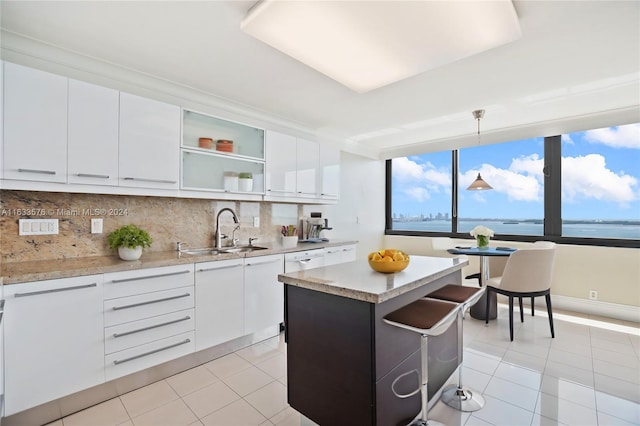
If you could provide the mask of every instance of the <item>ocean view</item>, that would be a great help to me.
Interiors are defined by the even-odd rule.
[[[563,236],[568,237],[601,238],[640,239],[640,222],[629,222],[629,224],[589,222],[585,221],[577,223],[569,222],[563,224]],[[497,234],[543,236],[543,231],[542,219],[538,222],[512,220],[508,219],[493,220],[465,219],[459,219],[458,224],[460,232],[468,232],[477,225],[482,225],[491,229]],[[451,222],[446,220],[414,221],[401,221],[393,220],[393,230],[449,232],[451,228]]]

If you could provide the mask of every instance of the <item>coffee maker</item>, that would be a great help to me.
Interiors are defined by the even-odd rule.
[[[333,229],[328,226],[328,219],[322,217],[322,213],[318,212],[311,212],[309,217],[305,216],[300,219],[299,238],[301,242],[309,242],[330,241],[326,238],[321,237],[321,231],[325,230],[329,230]]]

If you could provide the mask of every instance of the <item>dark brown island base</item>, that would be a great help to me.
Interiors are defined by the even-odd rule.
[[[468,264],[466,259],[412,256],[410,264],[404,271],[393,274],[384,274],[373,271],[365,259],[342,264],[279,275],[279,281],[285,283],[285,338],[287,342],[288,402],[293,408],[320,425],[375,425],[384,426],[408,424],[420,411],[420,394],[402,400],[393,394],[392,384],[398,377],[406,373],[395,385],[395,391],[401,395],[419,388],[419,375],[410,373],[420,371],[420,334],[388,325],[382,319],[385,315],[422,297],[446,284],[461,284],[461,269]],[[443,386],[458,367],[459,324],[455,321],[445,333],[429,340],[429,392],[430,405],[436,402]]]

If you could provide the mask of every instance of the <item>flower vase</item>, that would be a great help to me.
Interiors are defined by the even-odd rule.
[[[477,244],[478,249],[488,249],[489,247],[489,237],[487,236],[481,235],[476,236]]]

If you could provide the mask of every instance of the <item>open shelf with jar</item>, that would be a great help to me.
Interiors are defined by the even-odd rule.
[[[242,195],[264,195],[265,151],[264,130],[184,109],[183,114],[183,134],[181,151],[182,161],[182,176],[181,189],[230,193]]]
[[[203,190],[219,192],[255,194],[264,195],[264,162],[225,157],[211,153],[203,153],[198,150],[182,149],[182,189],[189,190]]]
[[[258,160],[264,160],[265,156],[264,141],[264,130],[184,109],[183,114],[183,134],[182,147],[205,152],[215,153],[232,157],[246,158]]]

